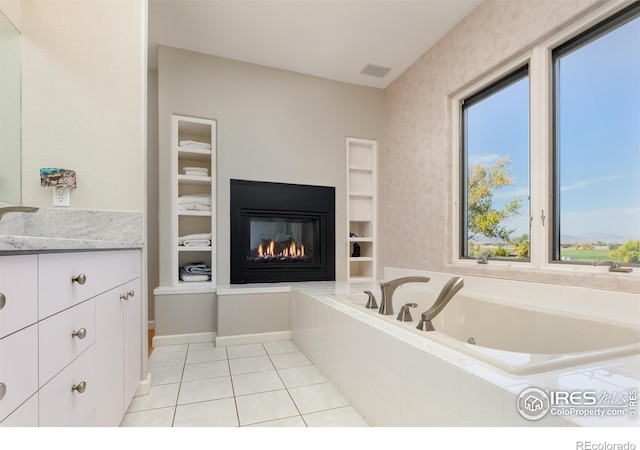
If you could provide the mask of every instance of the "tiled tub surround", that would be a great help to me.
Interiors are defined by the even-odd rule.
[[[613,394],[640,388],[640,355],[631,356],[528,375],[511,374],[425,338],[417,331],[402,329],[380,318],[328,297],[332,295],[353,294],[368,289],[378,293],[376,284],[350,284],[336,283],[297,284],[291,294],[291,339],[343,394],[371,426],[639,426],[639,422],[628,417],[565,417],[548,415],[535,423],[522,418],[516,408],[516,398],[527,387],[555,390],[591,390]],[[640,307],[639,295],[471,277],[465,277],[465,291],[473,293],[495,293],[497,300],[527,304],[541,303],[544,307],[621,321],[637,327]],[[442,286],[451,274],[419,272],[430,277],[434,290]],[[388,279],[408,274],[406,270],[387,271]]]
[[[221,427],[254,426],[285,427],[348,426],[368,426],[344,397],[290,340],[263,343],[217,347],[211,342],[163,346],[155,348],[149,360],[152,383],[150,395],[134,398],[121,426],[187,427],[200,426]]]
[[[142,247],[142,214],[138,212],[130,212],[42,208],[33,213],[9,213],[0,218],[0,251],[72,250],[77,249],[93,249],[138,248]]]

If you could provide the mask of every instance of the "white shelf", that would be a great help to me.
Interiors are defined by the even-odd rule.
[[[196,185],[211,186],[212,178],[208,176],[207,177],[187,175],[183,175],[179,174],[177,179],[179,184],[192,185]]]
[[[377,159],[377,142],[373,140],[352,138],[346,138],[347,194],[347,224],[348,232],[365,237],[348,237],[347,280],[352,281],[370,281],[377,278]],[[359,244],[361,257],[352,257],[355,244]]]
[[[363,166],[350,165],[348,168],[349,171],[354,172],[373,172],[373,167]]]
[[[211,241],[215,243],[216,215],[216,141],[216,120],[178,115],[173,114],[172,119],[172,132],[171,141],[172,175],[175,188],[172,209],[173,213],[171,239],[160,245],[170,245],[172,257],[170,270],[172,279],[170,287],[191,290],[206,289],[216,283],[215,271],[216,261],[214,246],[200,247],[178,246],[178,237],[192,234],[211,233]],[[212,268],[212,280],[204,282],[185,282],[179,279],[179,268],[190,263],[203,263]],[[178,197],[185,195],[203,195],[211,195],[211,211],[179,210]],[[206,170],[207,176],[187,175],[183,173],[185,167],[195,167]],[[179,146],[181,141],[193,141],[209,144],[211,149],[186,146]]]
[[[200,216],[204,217],[211,216],[213,215],[212,211],[197,211],[193,210],[195,211],[178,211],[178,215],[181,216]]]
[[[202,161],[210,160],[213,154],[212,150],[178,147],[177,153],[179,159],[183,160]]]

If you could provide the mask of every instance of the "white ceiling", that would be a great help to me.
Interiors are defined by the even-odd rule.
[[[150,0],[149,5],[149,66],[157,69],[157,46],[160,44],[311,75],[351,83],[380,88],[386,87],[483,0],[299,0],[295,1],[247,0]],[[393,68],[383,79],[359,73],[369,63]]]

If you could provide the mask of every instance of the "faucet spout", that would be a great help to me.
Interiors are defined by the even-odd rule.
[[[434,329],[431,321],[439,314],[454,296],[464,285],[463,277],[452,277],[445,285],[438,296],[432,307],[422,313],[417,329],[424,331],[434,331]]]
[[[430,277],[414,276],[400,278],[386,282],[380,283],[381,292],[382,294],[381,299],[381,303],[378,313],[385,315],[390,315],[394,314],[392,300],[395,290],[400,286],[407,283],[416,282],[423,282],[425,283],[430,281]]]
[[[4,215],[8,213],[15,212],[25,212],[29,213],[38,211],[38,207],[20,206],[10,206],[6,207],[0,207],[0,221]]]

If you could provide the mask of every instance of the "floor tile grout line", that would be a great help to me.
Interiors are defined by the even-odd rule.
[[[180,394],[182,387],[182,381],[184,376],[184,372],[186,367],[186,362],[188,353],[189,343],[187,346],[187,352],[185,352],[185,358],[184,356],[183,366],[180,378],[177,395],[176,396],[174,408],[173,415],[171,423],[171,427],[174,427],[177,413],[177,410]]]
[[[276,367],[276,372],[286,391],[294,406],[298,412],[298,414],[300,418],[303,422],[306,428],[308,425],[304,419],[304,418],[299,408],[288,389],[277,368]],[[269,353],[263,343],[263,346],[268,355],[269,359],[274,367],[275,369],[275,365]]]
[[[283,389],[272,389],[255,393],[239,395],[236,394],[231,367],[228,347],[225,345],[225,352],[234,403],[236,410],[236,416],[238,427],[242,427],[292,418],[297,416],[301,418],[304,425],[309,428],[308,424],[290,392],[291,389],[322,384],[334,385],[322,371],[320,371],[326,381],[319,382],[315,382],[298,386],[288,387],[284,382],[280,373],[281,370],[300,368],[310,366],[317,368],[313,362],[296,344],[291,341],[297,350],[283,352],[271,353],[267,350],[264,342],[260,344],[282,384],[284,389],[291,400],[298,414],[281,418],[241,425],[238,408],[237,398],[266,392],[273,392]],[[297,366],[277,368],[271,356],[276,355],[301,352],[308,360],[309,364]],[[181,376],[177,384],[179,384],[175,402],[172,420],[170,426],[174,427],[179,403],[179,397],[184,379],[184,374],[186,369],[188,354],[191,349],[189,344],[183,362]],[[305,413],[308,415],[350,407],[354,408],[345,396],[348,404]],[[204,400],[185,403],[187,405],[205,402],[210,400]],[[165,407],[157,407],[140,411],[148,411],[158,409],[167,408]],[[215,362],[220,360],[215,360],[211,361],[201,361],[192,364]],[[266,371],[254,371],[239,375],[264,372]],[[263,355],[257,355],[255,356],[247,356],[235,359],[250,358]],[[232,397],[223,397],[221,398],[212,400],[219,400],[231,398]],[[222,378],[218,377],[206,377],[201,379]],[[164,383],[161,385],[172,384],[174,383]],[[197,381],[202,379],[190,380],[191,381]],[[197,349],[201,351],[207,349]]]
[[[236,416],[238,427],[242,427],[240,420],[238,407],[237,402],[234,385],[233,376],[231,372],[231,366],[229,356],[228,348],[229,347],[225,346],[225,352],[227,357],[226,362],[227,360],[227,365],[229,370],[229,374],[232,392],[235,410],[236,412]]]

